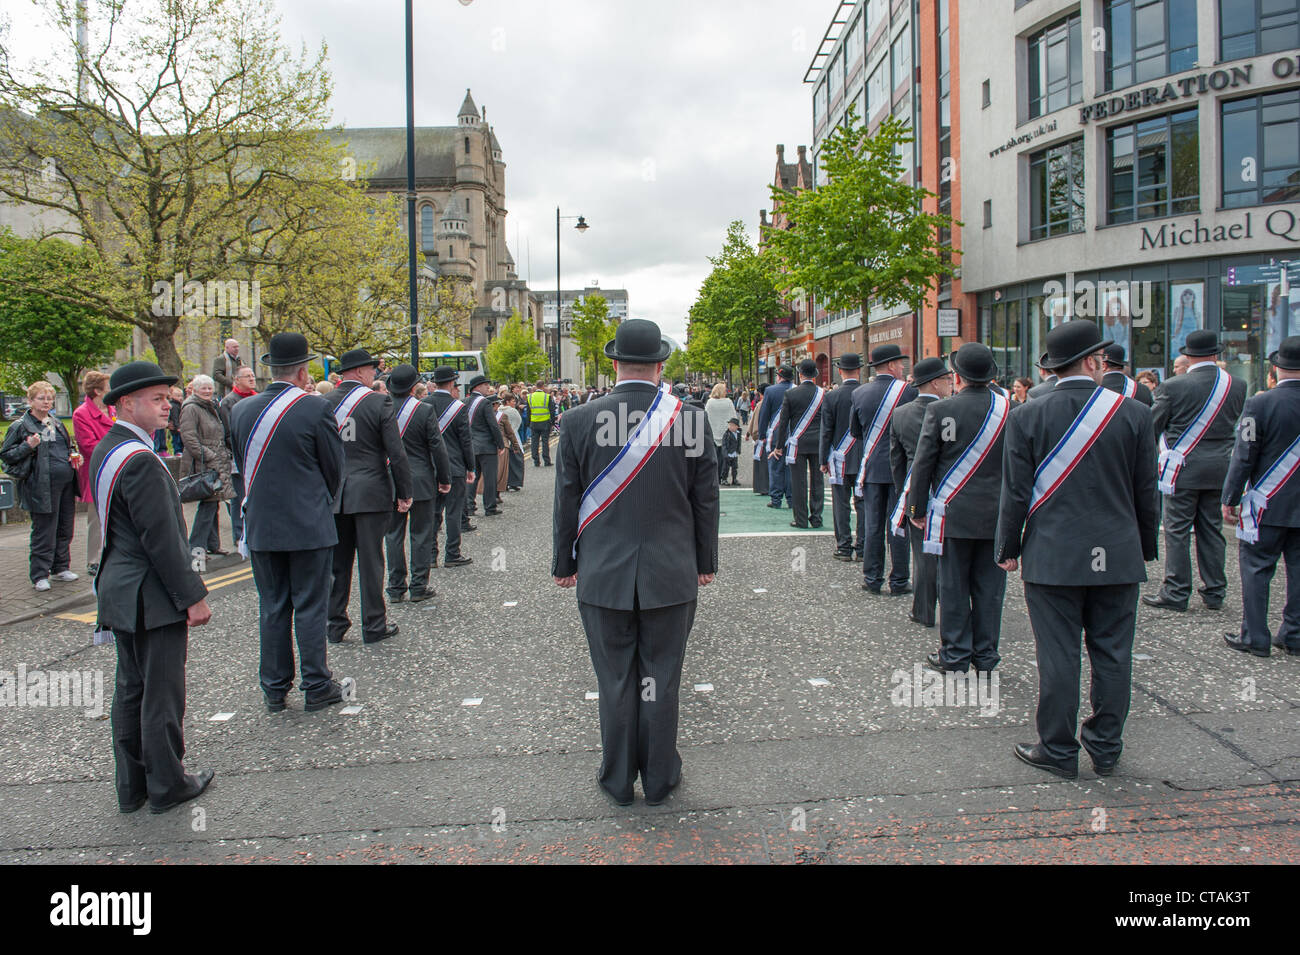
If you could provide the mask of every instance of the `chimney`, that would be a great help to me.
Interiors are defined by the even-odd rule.
[[[760,209],[760,225],[764,227],[768,227],[767,210],[765,209]]]
[[[779,162],[784,162],[784,145],[779,143],[776,147],[776,151]]]
[[[798,148],[798,157],[800,162],[802,163],[806,161],[806,153],[807,147],[804,145],[800,145]]]

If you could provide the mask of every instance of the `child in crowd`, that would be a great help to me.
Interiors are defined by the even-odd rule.
[[[739,486],[738,473],[738,457],[741,446],[740,423],[738,417],[731,417],[728,422],[727,430],[723,436],[723,451],[725,463],[721,473],[723,477],[721,483],[726,484],[726,474],[730,472],[730,485]]]

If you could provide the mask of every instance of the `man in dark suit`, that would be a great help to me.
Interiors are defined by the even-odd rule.
[[[1123,344],[1111,343],[1103,350],[1103,360],[1105,367],[1102,385],[1113,391],[1134,399],[1149,407],[1153,405],[1153,397],[1146,385],[1129,378],[1125,371],[1126,363],[1126,352]]]
[[[1041,397],[1051,392],[1057,383],[1058,379],[1058,375],[1050,373],[1050,370],[1040,368],[1040,376],[1042,380],[1036,385],[1030,388],[1027,393],[1028,398],[1036,398]]]
[[[555,490],[553,578],[560,587],[575,587],[598,684],[603,759],[597,782],[618,805],[631,804],[638,771],[648,804],[664,802],[681,779],[681,758],[676,747],[679,685],[686,641],[694,619],[698,588],[711,582],[717,569],[719,497],[714,445],[706,414],[660,391],[658,382],[671,347],[654,322],[631,318],[621,323],[604,353],[614,361],[618,382],[612,393],[567,412],[559,442]]]
[[[979,342],[963,344],[951,357],[956,394],[931,403],[925,413],[915,455],[907,507],[914,529],[925,529],[923,551],[938,555],[938,590],[941,648],[924,661],[937,671],[993,671],[999,661],[998,646],[1007,574],[994,563],[993,550],[1002,480],[1003,437],[1011,406],[1006,398],[988,387],[998,372],[991,349]]]
[[[885,578],[885,551],[887,542],[890,558],[889,588],[892,595],[910,594],[908,546],[907,539],[889,533],[889,519],[897,502],[897,495],[890,466],[890,425],[893,412],[916,397],[918,391],[903,380],[906,358],[897,345],[881,345],[872,351],[869,367],[877,369],[874,379],[854,392],[851,434],[863,447],[863,457],[855,492],[862,500],[865,513],[865,534],[863,550],[864,578],[862,589],[873,594],[881,593]]]
[[[328,405],[308,389],[308,363],[315,359],[304,336],[294,333],[274,334],[261,364],[271,369],[274,380],[264,392],[245,399],[233,408],[230,424],[236,464],[250,479],[245,500],[246,536],[239,546],[250,557],[259,598],[260,682],[269,713],[283,712],[294,675],[294,640],[296,636],[306,711],[316,711],[343,700],[342,688],[327,665],[327,611],[330,594],[330,574],[338,538],[332,510],[343,479],[343,444]]]
[[[387,623],[383,587],[383,543],[396,499],[398,513],[408,512],[412,502],[412,480],[391,397],[371,390],[378,363],[365,349],[355,349],[342,354],[338,370],[342,380],[325,398],[342,438],[345,455],[343,486],[334,507],[338,542],[333,555],[329,618],[329,641],[341,643],[351,623],[346,611],[350,597],[354,558],[359,564],[363,641],[370,645],[397,634],[398,625]]]
[[[244,363],[239,354],[240,343],[234,338],[226,340],[224,344],[224,350],[213,362],[211,375],[216,386],[216,398],[221,399],[233,388],[235,376]]]
[[[952,394],[951,374],[942,357],[929,357],[917,362],[912,371],[912,383],[918,390],[917,399],[898,408],[892,416],[890,430],[890,463],[896,495],[902,501],[911,483],[909,479],[924,418],[929,405]],[[923,531],[911,524],[904,513],[903,529],[910,540],[912,556],[912,584],[914,592],[910,620],[926,627],[934,627],[936,622],[938,555],[925,553],[923,547]],[[891,518],[890,533],[896,533],[897,528]]]
[[[1222,497],[1224,519],[1238,524],[1239,552],[1243,602],[1243,621],[1239,633],[1224,635],[1229,647],[1263,657],[1271,655],[1270,642],[1292,656],[1300,656],[1300,335],[1285,338],[1270,358],[1278,380],[1277,386],[1246,400]],[[1275,639],[1268,625],[1269,589],[1280,555],[1285,557],[1287,572],[1286,603]]]
[[[1197,564],[1203,585],[1200,592],[1207,609],[1220,609],[1226,593],[1226,547],[1221,528],[1221,494],[1231,458],[1236,424],[1245,401],[1246,382],[1217,368],[1214,360],[1221,350],[1216,331],[1202,330],[1190,332],[1181,350],[1189,359],[1188,372],[1168,379],[1157,388],[1151,413],[1155,435],[1163,435],[1168,449],[1160,452],[1165,544],[1165,577],[1158,594],[1142,596],[1144,605],[1185,612],[1192,589],[1191,534],[1195,529]],[[1185,459],[1179,468],[1178,457]]]
[[[1004,435],[1003,480],[994,558],[1008,574],[1021,565],[1025,596],[1035,640],[1040,687],[1036,720],[1039,742],[1014,747],[1018,759],[1064,778],[1076,778],[1079,742],[1075,737],[1078,713],[1081,629],[1090,657],[1092,715],[1083,725],[1081,738],[1099,775],[1112,775],[1122,749],[1122,732],[1130,703],[1132,651],[1139,586],[1146,579],[1144,562],[1157,558],[1156,450],[1148,410],[1101,387],[1103,338],[1096,322],[1076,319],[1050,330],[1041,364],[1059,373],[1059,381],[1049,394],[1024,404],[1009,416]]]
[[[824,487],[819,458],[820,435],[825,393],[816,383],[817,365],[813,359],[804,359],[799,365],[800,385],[786,391],[783,397],[774,442],[773,456],[788,465],[794,515],[790,526],[800,528],[819,528],[823,525]]]
[[[819,445],[819,458],[822,472],[828,476],[832,490],[832,512],[836,546],[833,558],[847,562],[861,560],[864,530],[864,514],[861,501],[853,492],[861,459],[861,443],[853,437],[850,428],[853,411],[852,395],[860,383],[861,356],[856,352],[848,352],[837,360],[841,375],[840,384],[825,397],[822,411]],[[856,515],[856,536],[852,524],[851,505]]]
[[[120,812],[131,813],[148,801],[152,812],[163,812],[202,793],[213,778],[212,770],[187,775],[182,764],[184,751],[185,669],[189,627],[206,625],[211,617],[206,588],[192,564],[178,491],[168,469],[152,450],[154,432],[165,426],[170,410],[169,389],[178,380],[151,362],[137,361],[119,367],[112,375],[104,401],[116,409],[116,421],[96,446],[89,462],[93,503],[99,510],[104,540],[95,581],[99,632],[110,631],[116,636],[118,662],[111,714],[115,763],[115,784]]]
[[[785,393],[793,387],[794,368],[783,364],[777,370],[778,382],[765,390],[763,404],[760,409],[758,440],[764,444],[768,473],[769,507],[779,509],[784,497],[793,509],[793,498],[791,493],[788,469],[781,458],[774,456],[776,431]]]
[[[505,449],[504,435],[496,419],[490,397],[494,393],[490,381],[486,376],[480,375],[470,380],[468,387],[468,418],[477,470],[483,483],[483,504],[485,516],[496,516],[501,514],[497,489],[498,453]]]
[[[465,517],[466,501],[476,482],[475,462],[466,406],[460,399],[455,368],[440,365],[433,373],[435,388],[423,401],[433,407],[443,437],[450,468],[450,490],[444,494],[440,490],[435,500],[432,566],[437,566],[439,529],[445,524],[447,539],[443,567],[463,566],[472,563],[472,558],[462,555],[462,533],[478,529]]]
[[[414,398],[410,394],[419,379],[417,370],[409,364],[398,364],[390,374],[386,385],[397,409],[397,420],[412,475],[413,501],[408,513],[394,511],[386,542],[389,571],[387,595],[394,602],[402,602],[408,591],[406,548],[407,526],[409,517],[411,549],[409,592],[411,603],[419,603],[436,595],[428,584],[434,549],[434,501],[437,494],[451,492],[450,464],[433,407]]]

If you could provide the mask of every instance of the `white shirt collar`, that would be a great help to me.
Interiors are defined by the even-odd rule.
[[[153,447],[153,436],[149,434],[135,424],[119,418],[115,422],[125,427],[134,433],[152,449]]]
[[[1188,368],[1188,372],[1192,372],[1197,371],[1203,368],[1214,369],[1218,370],[1215,361],[1207,361],[1193,364]]]
[[[940,398],[940,396],[936,394],[932,393],[927,393],[923,392],[918,394],[918,399],[925,399],[936,400]]]
[[[1087,381],[1092,384],[1096,384],[1095,380],[1086,375],[1074,375],[1070,376],[1057,378],[1057,385],[1070,381],[1080,380],[1083,381]]]
[[[629,378],[627,379],[622,379],[616,383],[615,388],[619,387],[625,384],[636,383],[647,384],[657,388],[659,383],[653,381],[642,379],[635,379]]]

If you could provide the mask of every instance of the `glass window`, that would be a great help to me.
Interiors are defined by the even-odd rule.
[[[428,203],[421,207],[420,229],[422,242],[422,252],[433,252],[435,248],[434,207]]]
[[[1219,0],[1220,30],[1220,55],[1222,60],[1236,59],[1300,47],[1300,0]]]
[[[904,142],[899,144],[897,152],[900,157],[908,182],[912,181],[914,148],[915,142]],[[908,134],[912,135],[910,128],[912,120],[911,111],[911,100],[910,95],[901,101],[893,111],[893,116],[909,127]]]
[[[1083,231],[1084,226],[1084,198],[1083,139],[1079,138],[1031,155],[1029,161],[1030,183],[1030,239],[1036,239]]]
[[[843,90],[843,58],[838,54],[831,59],[828,75],[828,93],[830,101],[834,102]]]
[[[1028,37],[1029,117],[1033,117],[1052,112],[1082,100],[1082,45],[1080,16],[1076,14]]]
[[[863,17],[859,16],[855,20],[848,33],[845,44],[845,51],[844,55],[846,70],[852,68],[862,56],[864,48],[863,33]]]
[[[1222,103],[1222,205],[1229,208],[1300,200],[1300,88],[1226,102]]]
[[[869,40],[871,35],[887,18],[888,12],[887,0],[868,0],[865,17],[866,21],[866,36]]]
[[[910,28],[904,28],[893,44],[892,51],[892,88],[896,89],[905,82],[910,84],[911,76],[911,41]]]
[[[829,102],[827,94],[827,84],[824,79],[818,86],[814,98],[814,128],[818,125],[827,117],[829,110]]]
[[[1106,55],[1106,90],[1118,89],[1192,68],[1197,58],[1196,0],[1112,0],[1105,5],[1104,20],[1107,39]]]
[[[1110,174],[1109,223],[1118,223],[1199,211],[1199,169],[1197,111],[1192,109],[1110,129],[1107,133],[1107,157]]]
[[[890,92],[888,88],[888,74],[889,64],[888,57],[882,59],[870,75],[867,98],[870,112],[867,116],[873,115],[889,104],[890,100]]]

